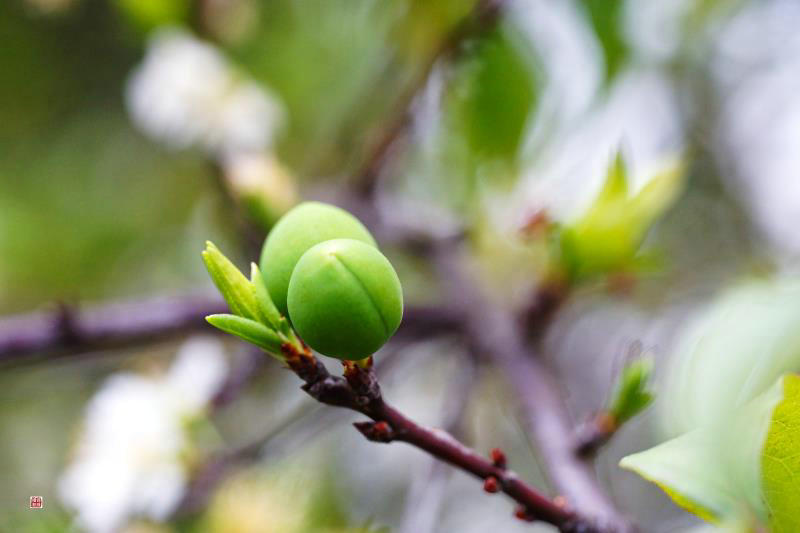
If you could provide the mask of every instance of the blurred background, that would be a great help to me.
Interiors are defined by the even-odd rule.
[[[258,256],[244,218],[264,229],[300,198],[327,197],[349,186],[414,86],[413,123],[375,187],[375,200],[398,218],[442,233],[465,224],[480,273],[498,300],[517,308],[547,271],[548,246],[544,239],[520,239],[520,229],[538,213],[565,225],[587,210],[603,184],[606,167],[618,148],[626,155],[632,190],[641,190],[669,160],[684,160],[685,178],[670,207],[647,232],[648,266],[627,271],[623,290],[597,278],[576,289],[544,337],[545,352],[569,392],[568,405],[579,421],[605,402],[611,383],[635,345],[654,355],[661,377],[682,334],[708,302],[744,280],[756,278],[780,284],[796,271],[800,240],[800,4],[792,0],[509,0],[496,24],[460,44],[457,55],[435,64],[426,83],[418,81],[446,40],[474,8],[471,0],[3,0],[0,8],[0,309],[6,315],[153,297],[214,293],[198,253],[210,238],[242,267]],[[407,446],[369,444],[349,426],[355,415],[321,410],[298,390],[298,380],[269,359],[223,409],[208,407],[217,388],[250,353],[240,343],[201,329],[157,342],[61,357],[34,357],[4,361],[0,375],[0,532],[250,532],[351,531],[454,532],[551,530],[517,521],[504,498],[489,497],[464,473],[433,468],[428,457]],[[516,470],[539,486],[546,486],[536,455],[516,419],[503,378],[487,365],[462,378],[464,345],[445,335],[385,347],[384,394],[421,423],[441,425],[449,388],[460,379],[474,380],[460,407],[459,435],[479,451],[502,445]],[[600,454],[596,468],[604,487],[645,532],[679,531],[696,523],[654,487],[616,465],[621,457],[664,440],[663,408],[654,408],[629,423]],[[191,471],[215,450],[245,445],[266,435],[262,452],[219,485],[197,509],[182,509]],[[402,250],[387,246],[410,304],[436,304],[438,294],[429,267]],[[28,511],[31,495],[44,496],[44,511]]]

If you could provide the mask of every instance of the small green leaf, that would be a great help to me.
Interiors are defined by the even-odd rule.
[[[635,195],[630,204],[632,218],[642,224],[648,224],[662,214],[677,198],[683,189],[686,172],[686,165],[684,160],[680,158],[674,158],[664,163],[660,171]]]
[[[257,304],[260,319],[263,323],[271,325],[276,330],[282,330],[282,328],[288,327],[285,320],[277,309],[269,295],[261,273],[258,267],[255,263],[251,263],[251,284],[253,288]]]
[[[647,388],[653,367],[652,358],[642,357],[631,362],[625,367],[617,383],[609,405],[609,411],[614,417],[618,424],[622,424],[643,410],[652,402],[653,396]]]
[[[259,320],[259,306],[251,283],[213,243],[206,241],[206,249],[202,255],[209,274],[233,313],[239,316],[255,320]]]
[[[619,201],[626,201],[628,194],[628,185],[627,166],[622,151],[618,150],[613,160],[608,167],[604,185],[596,200],[596,204],[604,204]]]
[[[234,315],[226,314],[207,315],[206,319],[211,325],[223,331],[234,335],[263,349],[282,361],[281,348],[282,341],[276,333],[262,324],[253,320]]]
[[[800,376],[792,374],[786,377],[783,382],[783,400],[774,412],[761,459],[763,493],[769,515],[769,525],[771,533],[790,533],[800,531],[800,516],[797,511],[800,500]]]
[[[639,249],[652,225],[675,200],[683,184],[683,164],[673,162],[652,178],[648,184],[635,195],[630,196],[626,163],[620,152],[609,164],[604,186],[586,212],[576,220],[564,225],[560,238],[560,262],[567,275],[574,280],[615,272],[637,270],[643,266],[639,261]]]

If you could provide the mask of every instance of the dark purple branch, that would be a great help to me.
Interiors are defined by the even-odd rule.
[[[360,422],[353,425],[370,441],[386,443],[396,441],[406,442],[449,464],[485,481],[493,479],[497,490],[504,492],[522,506],[521,516],[550,523],[567,532],[600,532],[571,510],[554,502],[523,481],[513,472],[468,448],[445,431],[431,429],[418,425],[383,400],[378,384],[371,370],[364,370],[354,364],[346,364],[345,377],[332,376],[316,358],[308,352],[299,352],[287,346],[286,356],[289,366],[305,383],[302,388],[309,395],[322,403],[356,411],[370,418],[372,422]]]
[[[94,306],[85,309],[61,306],[53,310],[20,315],[0,320],[0,365],[34,361],[44,356],[62,356],[69,353],[77,353],[140,345],[157,341],[190,331],[204,329],[213,330],[205,323],[205,315],[226,312],[228,307],[219,296],[190,295],[177,297],[158,297],[145,300]]]
[[[126,347],[139,346],[196,331],[218,332],[204,321],[207,315],[228,312],[228,307],[220,296],[195,295],[158,297],[142,300],[99,305],[83,308],[62,305],[51,310],[12,316],[0,320],[0,366],[18,365],[75,354]],[[444,308],[423,307],[407,307],[401,328],[397,332],[398,339],[413,337],[417,338],[458,329],[459,323],[458,315]]]

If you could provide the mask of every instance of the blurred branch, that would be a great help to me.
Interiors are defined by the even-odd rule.
[[[158,297],[142,300],[99,305],[85,308],[61,305],[52,310],[12,316],[0,320],[0,366],[18,365],[94,351],[144,345],[196,331],[217,332],[204,321],[207,315],[227,312],[227,306],[220,296],[203,296],[196,294],[171,297]],[[403,323],[397,333],[399,339],[410,337],[416,338],[456,330],[459,323],[458,314],[445,308],[423,306],[406,308]]]
[[[498,306],[483,296],[465,269],[471,263],[459,243],[442,243],[434,251],[433,259],[437,266],[442,282],[447,286],[449,296],[459,308],[466,310],[466,332],[475,349],[489,357],[503,372],[515,392],[525,426],[542,457],[551,481],[570,507],[579,511],[582,516],[590,517],[598,531],[619,532],[634,531],[634,527],[622,516],[600,487],[590,463],[582,460],[574,452],[573,427],[555,377],[529,346],[515,316],[509,311]]]
[[[395,143],[405,136],[413,122],[413,105],[418,95],[424,91],[433,72],[438,64],[457,60],[466,41],[487,31],[495,25],[506,2],[505,0],[477,0],[470,14],[445,36],[436,50],[420,70],[398,101],[394,115],[388,119],[388,125],[383,130],[379,139],[356,175],[354,185],[357,192],[364,197],[369,197],[373,194],[377,180],[384,169],[390,156]]]
[[[620,425],[610,413],[604,411],[593,416],[584,423],[579,426],[576,431],[574,447],[576,454],[580,457],[587,459],[594,457],[603,445],[607,443],[620,427]]]
[[[157,297],[144,300],[100,305],[84,309],[61,305],[52,310],[14,316],[0,320],[0,365],[30,362],[46,357],[57,357],[69,354],[142,345],[189,332],[206,328],[205,315],[223,312],[228,308],[220,296],[187,295],[172,297]]]

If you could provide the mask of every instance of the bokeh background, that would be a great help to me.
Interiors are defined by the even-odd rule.
[[[211,238],[241,265],[255,258],[239,214],[252,184],[271,201],[253,216],[265,225],[297,198],[346,187],[444,38],[472,10],[471,0],[3,0],[0,14],[0,312],[7,315],[67,305],[212,291],[198,253]],[[584,285],[561,311],[545,339],[546,353],[564,382],[576,420],[600,407],[633,345],[654,354],[661,375],[682,333],[706,303],[746,278],[784,279],[796,270],[800,238],[800,4],[790,0],[512,0],[495,28],[465,43],[457,59],[437,69],[415,102],[412,131],[378,184],[377,201],[421,226],[443,230],[467,223],[482,273],[500,300],[515,306],[542,275],[546,246],[518,239],[519,229],[534,212],[565,222],[587,208],[601,186],[609,159],[619,147],[627,156],[634,188],[642,187],[667,158],[684,157],[688,170],[683,192],[648,235],[646,245],[658,258],[622,295],[601,282]],[[229,479],[201,510],[172,520],[168,507],[181,491],[180,475],[164,477],[155,487],[133,489],[127,471],[108,468],[125,456],[109,456],[92,474],[71,473],[89,433],[113,431],[96,398],[129,380],[131,399],[148,395],[146,383],[203,382],[209,390],[244,353],[240,343],[207,333],[133,348],[5,365],[0,372],[0,532],[102,531],[395,531],[414,532],[543,531],[514,519],[507,500],[489,497],[464,473],[432,470],[429,459],[409,447],[371,445],[349,427],[353,415],[323,412],[297,390],[297,380],[269,360],[235,401],[205,417],[203,392],[188,406],[198,458],[207,450],[239,446],[268,433],[294,413],[304,413],[302,423],[268,441],[258,459]],[[466,349],[455,339],[444,337],[403,344],[383,379],[386,394],[416,419],[437,426]],[[621,457],[663,440],[659,408],[630,422],[600,454],[599,477],[620,505],[649,532],[679,531],[696,523],[655,488],[616,465]],[[520,474],[545,486],[536,456],[514,415],[503,380],[490,368],[480,368],[465,404],[461,435],[479,450],[502,445]],[[389,247],[410,303],[436,303],[431,274],[419,261]],[[163,408],[129,410],[129,426]],[[28,496],[43,495],[45,511],[28,511]],[[109,500],[91,498],[127,484],[128,491]],[[114,522],[133,499],[140,502],[139,512]],[[434,501],[432,514],[418,503]]]

